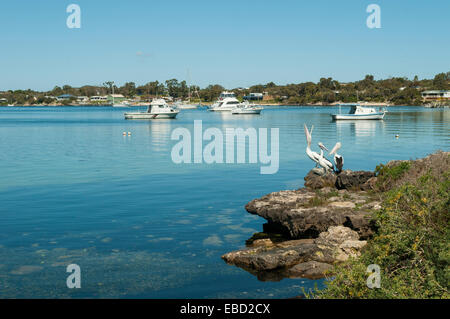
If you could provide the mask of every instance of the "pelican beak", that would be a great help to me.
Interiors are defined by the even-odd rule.
[[[318,144],[321,149],[327,151],[329,151],[322,142],[319,142]]]

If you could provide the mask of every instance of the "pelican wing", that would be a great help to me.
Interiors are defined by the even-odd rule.
[[[337,142],[329,154],[332,155],[330,154],[335,154],[341,147],[341,143],[339,142]]]
[[[311,143],[312,138],[311,135],[313,127],[312,125],[311,131],[310,133],[305,123],[304,125],[304,129],[308,145],[312,144]]]
[[[344,160],[342,156],[335,156],[334,158],[336,166],[336,168],[338,171],[338,172],[342,171],[343,166],[344,164]]]

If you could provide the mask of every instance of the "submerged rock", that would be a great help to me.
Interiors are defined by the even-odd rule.
[[[27,275],[36,272],[40,271],[44,268],[40,266],[30,265],[24,265],[11,271],[10,273],[14,275]]]
[[[292,267],[287,270],[287,277],[292,278],[301,278],[318,279],[323,278],[325,274],[333,269],[333,266],[329,264],[315,261],[310,261],[298,264]]]

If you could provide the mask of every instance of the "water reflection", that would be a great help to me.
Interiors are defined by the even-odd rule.
[[[383,133],[385,128],[385,124],[384,120],[347,120],[343,121],[336,121],[336,126],[337,132],[339,136],[350,134],[357,137],[365,137],[374,136],[378,133]]]

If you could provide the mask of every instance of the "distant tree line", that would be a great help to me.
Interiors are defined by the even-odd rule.
[[[363,80],[347,83],[343,83],[331,78],[321,78],[318,83],[308,82],[296,84],[278,85],[272,82],[252,86],[248,88],[236,88],[231,90],[241,99],[250,93],[265,93],[268,100],[278,103],[303,105],[319,103],[327,104],[339,101],[344,103],[361,101],[376,102],[387,102],[398,105],[418,105],[422,103],[420,92],[426,90],[450,90],[450,72],[437,74],[433,79],[425,79],[419,80],[416,75],[413,80],[403,77],[393,77],[381,80],[375,80],[373,75],[366,75]],[[116,86],[111,82],[106,82],[102,85],[88,85],[77,88],[67,85],[54,87],[52,91],[40,92],[29,90],[12,90],[0,93],[0,99],[5,99],[2,104],[49,104],[53,102],[55,97],[67,94],[74,96],[104,96],[112,93],[113,84],[115,94],[121,94],[128,98],[132,98],[138,96],[142,99],[149,99],[156,96],[170,96],[177,99],[186,99],[190,93],[193,99],[200,99],[205,102],[211,102],[217,99],[219,94],[226,89],[218,84],[210,85],[202,89],[198,86],[193,85],[189,87],[185,81],[180,82],[176,79],[171,79],[164,82],[154,81],[138,86],[133,82],[128,82],[120,86]]]

